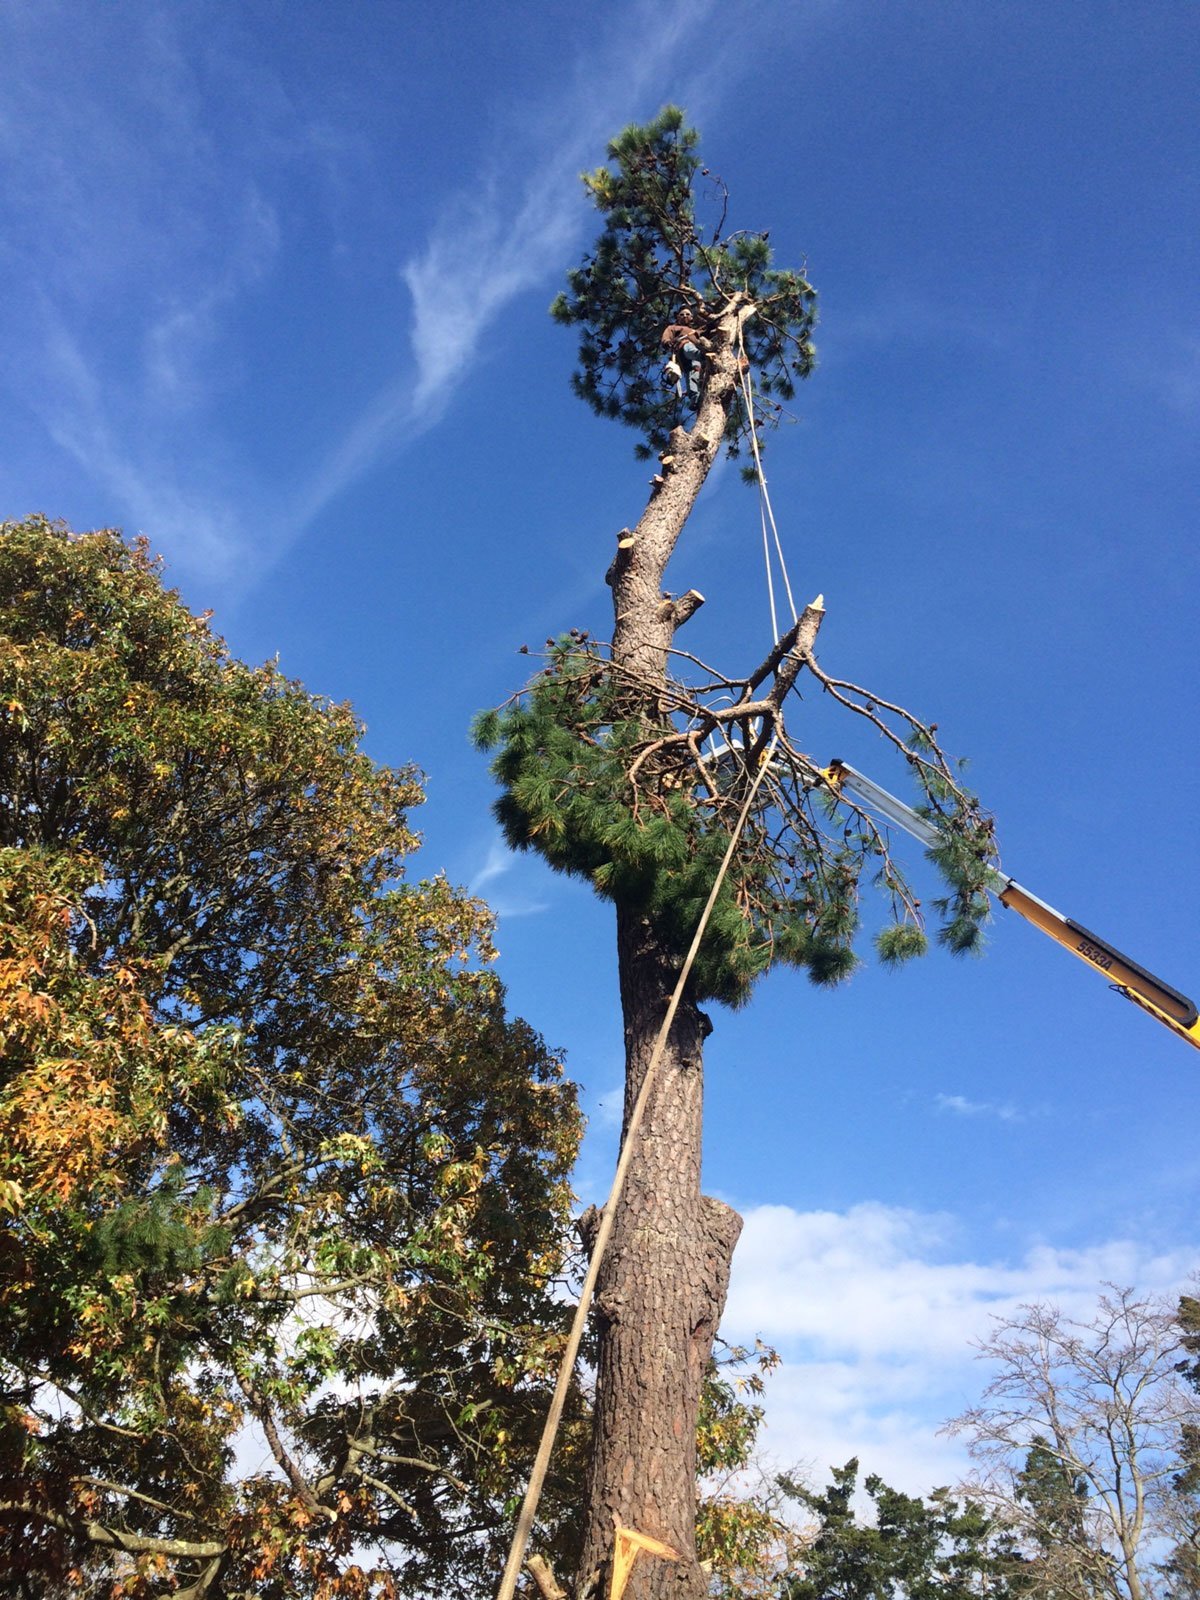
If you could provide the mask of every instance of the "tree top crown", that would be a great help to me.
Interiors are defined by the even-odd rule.
[[[804,272],[775,267],[766,232],[726,231],[728,197],[722,182],[700,163],[697,132],[686,124],[682,109],[668,105],[650,123],[630,125],[608,145],[609,163],[581,179],[605,224],[594,245],[568,277],[568,289],[554,300],[550,313],[560,322],[580,325],[579,363],[571,386],[597,413],[623,422],[644,435],[636,451],[642,457],[663,449],[690,402],[663,384],[663,330],[690,321],[700,337],[719,336],[719,319],[740,296],[754,307],[740,334],[755,386],[754,423],[759,428],[778,420],[781,402],[792,398],[795,382],[812,371],[816,295]],[[748,428],[747,406],[741,401],[730,409],[725,436],[733,454]]]

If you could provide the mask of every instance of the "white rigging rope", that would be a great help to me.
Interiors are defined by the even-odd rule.
[[[793,624],[799,615],[794,599],[787,567],[762,464],[755,423],[754,400],[749,363],[745,350],[743,334],[739,328],[739,378],[745,405],[759,493],[765,568],[771,617],[773,642],[780,637],[776,614],[774,591],[773,566],[767,532],[768,521]]]

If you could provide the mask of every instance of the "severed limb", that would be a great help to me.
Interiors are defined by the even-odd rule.
[[[567,1592],[558,1583],[546,1559],[538,1553],[528,1557],[525,1565],[544,1600],[568,1600]]]

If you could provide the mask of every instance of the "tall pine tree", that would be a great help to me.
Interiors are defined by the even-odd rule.
[[[617,1523],[673,1545],[679,1561],[639,1560],[627,1595],[702,1597],[708,1582],[695,1557],[696,1427],[702,1381],[723,1307],[740,1217],[700,1189],[703,1042],[710,1028],[703,1001],[743,1002],[757,977],[777,960],[805,968],[816,982],[835,983],[853,970],[858,878],[865,868],[881,883],[895,916],[879,939],[883,958],[896,961],[925,948],[919,906],[871,819],[843,805],[817,765],[787,737],[783,708],[800,672],[809,671],[840,701],[875,722],[918,779],[923,804],[946,825],[944,940],[957,950],[974,946],[985,910],[990,831],[923,723],[822,672],[812,651],[823,608],[814,602],[752,673],[683,684],[672,676],[674,636],[702,601],[694,590],[676,599],[663,590],[667,564],[719,452],[755,446],[812,365],[815,292],[803,273],[776,267],[765,232],[724,232],[725,191],[698,161],[696,135],[671,106],[648,125],[628,127],[609,147],[609,164],[583,179],[604,226],[551,313],[580,334],[574,390],[600,414],[633,427],[640,457],[659,456],[649,501],[633,529],[621,529],[608,575],[615,610],[611,644],[603,648],[574,630],[551,648],[546,665],[516,704],[479,718],[476,732],[504,789],[496,808],[512,845],[537,849],[555,868],[583,876],[615,904],[626,1057],[626,1128],[682,964],[753,776],[770,757],[770,775],[741,839],[667,1040],[597,1287],[598,1381],[577,1600],[605,1591]]]

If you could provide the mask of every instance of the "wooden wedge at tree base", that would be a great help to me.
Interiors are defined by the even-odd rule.
[[[643,1550],[664,1560],[675,1562],[680,1560],[680,1553],[670,1545],[617,1523],[616,1527],[614,1553],[611,1570],[609,1593],[609,1600],[621,1600],[638,1554]]]

